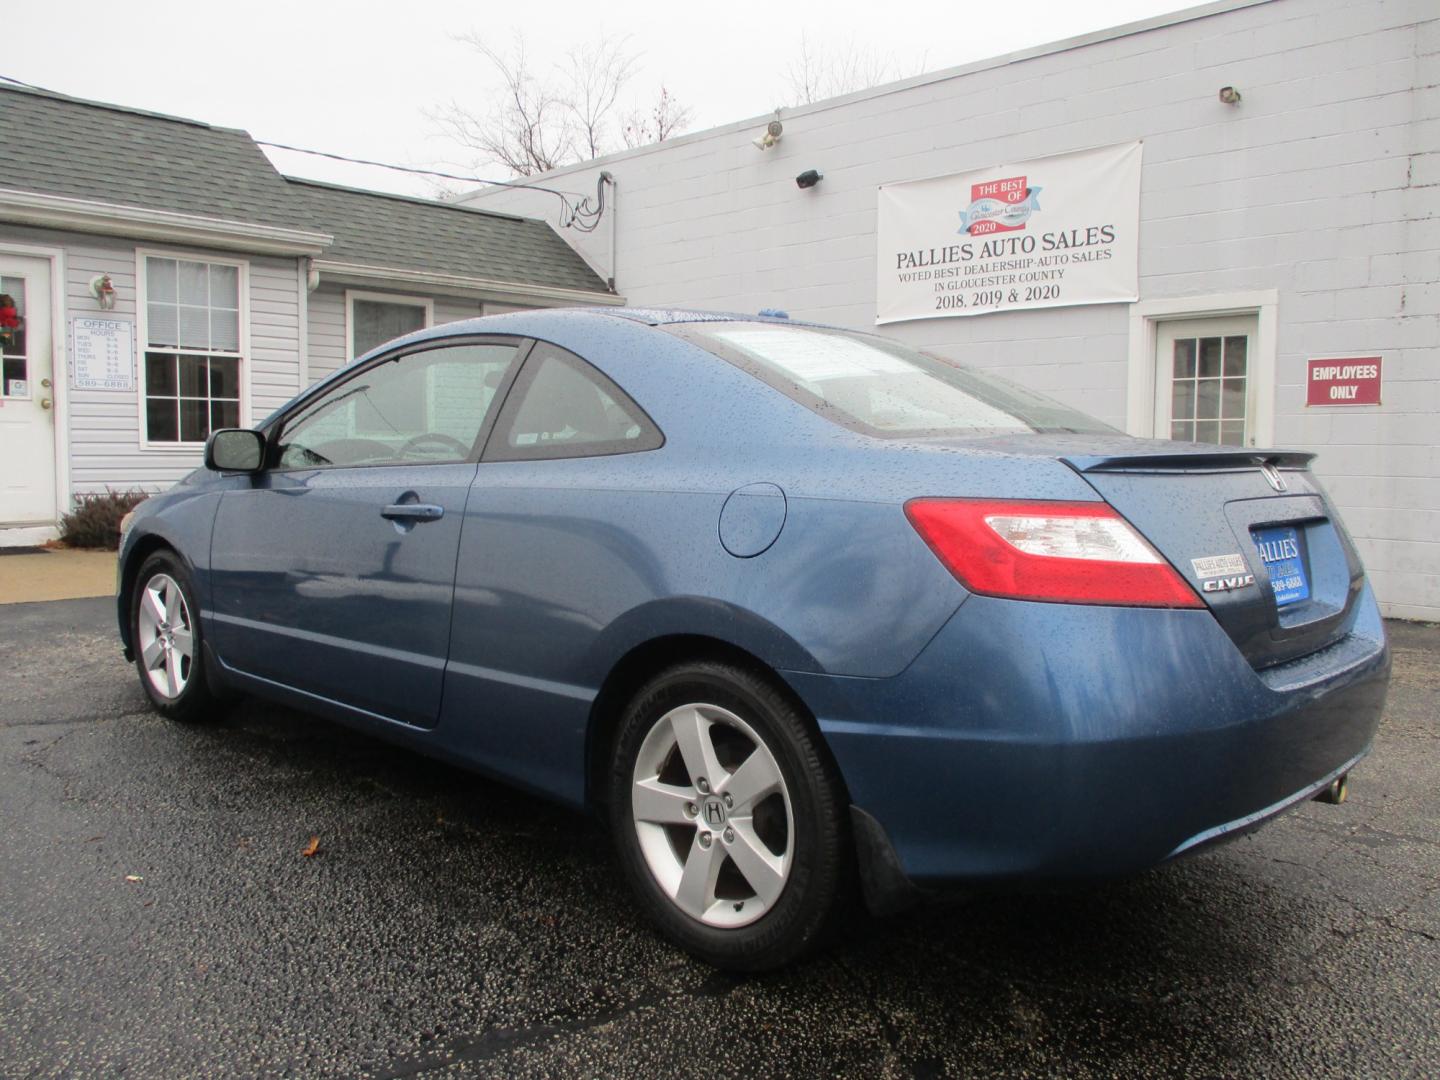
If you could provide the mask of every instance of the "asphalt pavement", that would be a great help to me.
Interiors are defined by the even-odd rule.
[[[184,727],[153,716],[118,648],[108,599],[8,605],[0,618],[0,1073],[7,1077],[374,1076],[969,1076],[1440,1077],[1440,628],[1392,623],[1396,680],[1374,753],[1354,772],[1347,805],[1307,804],[1249,837],[1136,878],[1084,891],[986,895],[876,923],[860,922],[825,956],[759,979],[720,975],[657,939],[630,904],[600,827],[590,820],[314,718],[246,701],[204,726]]]

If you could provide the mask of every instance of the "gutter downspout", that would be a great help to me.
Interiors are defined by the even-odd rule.
[[[609,231],[609,275],[608,284],[611,292],[616,292],[617,272],[616,262],[617,242],[617,184],[613,174],[607,171],[602,174],[602,179],[608,183],[610,188],[610,207],[611,223]]]
[[[308,297],[310,289],[311,262],[310,258],[300,258],[296,260],[297,272],[297,338],[298,358],[297,369],[298,393],[307,389],[310,383],[309,371],[308,334]]]

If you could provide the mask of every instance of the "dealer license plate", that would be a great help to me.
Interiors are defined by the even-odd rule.
[[[1277,605],[1285,606],[1310,598],[1310,589],[1297,528],[1284,526],[1255,529],[1251,531],[1261,558],[1266,567]]]

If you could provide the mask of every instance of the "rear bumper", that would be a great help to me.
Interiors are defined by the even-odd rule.
[[[919,885],[1011,879],[1069,879],[1125,875],[1254,826],[1314,793],[1367,752],[1383,710],[1391,661],[1379,613],[1367,585],[1345,639],[1303,659],[1256,673],[1207,611],[1080,607],[971,597],[904,673],[886,680],[791,674],[791,683],[817,716],[857,806],[873,819],[893,852],[893,869]]]

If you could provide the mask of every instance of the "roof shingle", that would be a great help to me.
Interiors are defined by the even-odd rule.
[[[336,237],[323,258],[362,265],[433,272],[526,285],[608,292],[606,284],[545,221],[282,177],[246,132],[27,88],[0,85],[0,187],[247,223],[322,231]]]
[[[307,207],[306,225],[335,236],[335,242],[324,254],[324,259],[378,266],[431,271],[533,285],[594,291],[608,291],[604,282],[546,222],[428,200],[363,191],[296,178],[286,178],[296,198]]]

